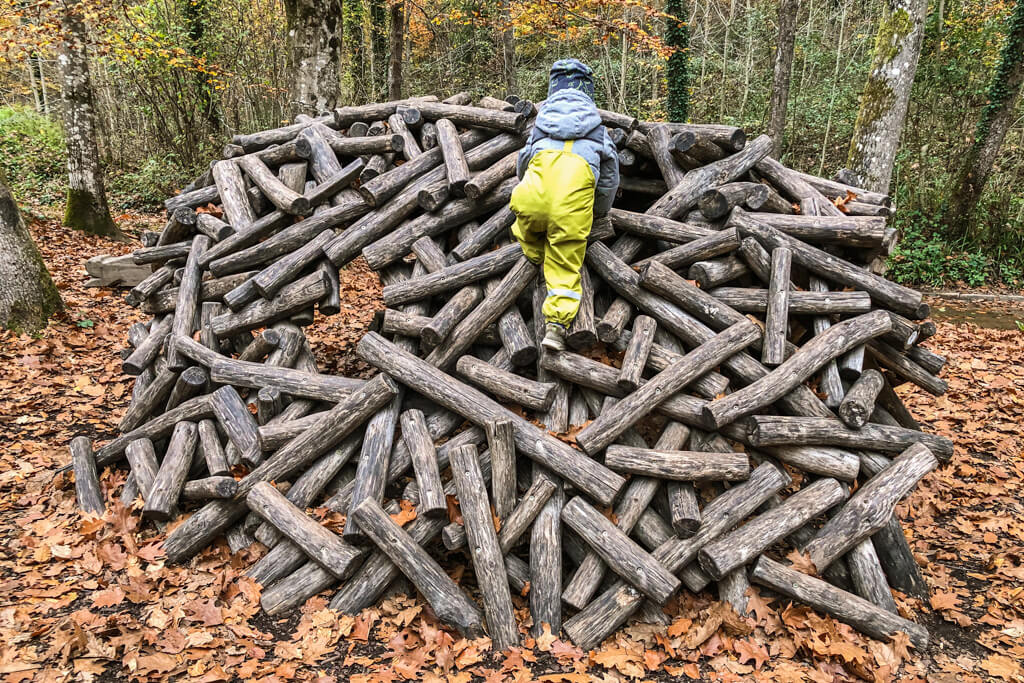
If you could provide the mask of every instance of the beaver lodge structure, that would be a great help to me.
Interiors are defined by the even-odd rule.
[[[893,243],[888,197],[791,170],[769,156],[770,141],[730,126],[642,122],[610,111],[601,114],[621,152],[622,188],[611,215],[594,223],[583,277],[585,297],[563,353],[541,353],[543,281],[508,233],[516,160],[537,111],[533,103],[455,95],[343,108],[281,128],[237,137],[208,172],[166,203],[169,219],[162,233],[145,235],[132,260],[155,268],[128,296],[153,318],[130,329],[122,367],[138,379],[117,439],[95,447],[83,436],[71,443],[79,497],[86,510],[102,510],[95,469],[126,460],[132,471],[123,498],[142,499],[141,515],[159,524],[189,513],[163,542],[170,562],[186,562],[223,536],[234,550],[258,541],[269,549],[247,572],[264,586],[262,608],[276,615],[329,588],[335,609],[353,613],[371,605],[404,574],[441,619],[468,637],[488,634],[498,649],[520,642],[510,594],[526,594],[534,627],[549,626],[584,648],[593,647],[631,618],[666,620],[660,608],[676,591],[711,588],[743,613],[749,581],[838,618],[879,639],[904,631],[918,649],[927,646],[927,630],[898,614],[890,587],[921,597],[927,590],[892,508],[923,476],[952,455],[951,441],[921,431],[892,388],[907,381],[940,395],[943,358],[919,345],[936,331],[920,293],[881,278],[869,268]],[[360,255],[381,276],[386,307],[358,344],[357,356],[380,371],[369,380],[320,373],[302,330],[315,317],[340,311],[338,270]],[[442,565],[441,545],[467,553],[474,575],[458,586]],[[324,526],[306,510],[321,507],[347,516],[343,531]],[[784,559],[789,547],[805,553],[800,572]]]

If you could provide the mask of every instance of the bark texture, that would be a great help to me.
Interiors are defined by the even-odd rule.
[[[341,0],[285,0],[288,35],[289,62],[292,76],[290,98],[291,109],[295,112],[313,115],[332,110],[337,105],[340,91],[340,59],[343,37],[343,6]]]

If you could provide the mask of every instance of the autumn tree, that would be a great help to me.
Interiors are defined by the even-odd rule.
[[[779,157],[782,150],[786,125],[795,43],[799,0],[779,0],[778,29],[773,64],[773,75],[769,109],[769,122],[767,132],[773,139],[772,156]]]
[[[318,114],[336,107],[339,99],[341,83],[341,52],[343,40],[343,0],[285,0],[284,4],[288,31],[288,50],[291,75],[290,94],[291,109],[296,113]]]
[[[181,0],[181,10],[185,25],[187,48],[191,56],[199,63],[205,64],[207,57],[206,51],[207,29],[211,22],[211,16],[209,0]],[[198,98],[202,116],[206,121],[211,133],[215,135],[219,134],[224,127],[218,105],[218,100],[213,79],[207,69],[193,68],[192,73],[198,93]]]
[[[62,308],[62,301],[38,249],[34,243],[3,175],[0,170],[0,277],[4,284],[0,289],[0,327],[20,332],[33,332],[41,329],[52,314]]]
[[[855,173],[864,188],[880,192],[888,192],[897,151],[923,41],[927,0],[886,0],[876,36],[872,67],[861,95],[858,113],[848,153],[847,167]]]
[[[994,73],[988,88],[987,102],[976,128],[973,142],[962,162],[961,169],[949,193],[949,202],[944,213],[944,222],[958,236],[966,235],[971,218],[987,182],[1007,133],[1014,121],[1015,107],[1024,82],[1024,0],[1017,0],[1007,25],[1007,35]]]
[[[62,32],[58,62],[61,79],[64,129],[67,150],[68,186],[64,225],[95,234],[123,238],[123,234],[112,220],[107,202],[102,165],[98,152],[94,97],[88,62],[88,37],[82,0],[65,0],[60,16]]]
[[[689,89],[690,85],[689,62],[689,27],[687,23],[687,10],[685,0],[666,0],[665,43],[673,50],[667,61],[667,105],[669,121],[685,122],[689,115]]]
[[[516,53],[515,45],[514,28],[511,11],[511,0],[501,0],[500,10],[499,36],[502,58],[502,73],[506,95],[518,95],[518,86],[515,63]]]
[[[403,84],[403,56],[405,29],[405,13],[404,0],[398,0],[390,5],[389,59],[388,68],[388,100],[398,100],[402,98]]]

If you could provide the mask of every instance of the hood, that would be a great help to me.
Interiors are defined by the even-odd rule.
[[[556,92],[566,89],[571,89],[580,91],[594,99],[594,91],[593,72],[591,68],[577,59],[563,59],[555,62],[550,69],[548,97],[553,96]]]
[[[566,140],[584,138],[601,124],[601,119],[595,104],[588,96],[578,90],[566,89],[557,92],[548,99],[538,114],[535,127],[546,136],[558,140]]]

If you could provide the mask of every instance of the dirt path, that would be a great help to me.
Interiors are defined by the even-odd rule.
[[[847,627],[783,601],[754,596],[754,618],[735,619],[708,595],[683,595],[669,607],[674,622],[668,629],[633,625],[595,651],[587,653],[553,638],[524,639],[524,647],[497,657],[485,641],[454,640],[416,599],[396,595],[352,618],[325,609],[330,593],[311,599],[299,612],[282,619],[268,618],[258,610],[259,588],[241,574],[260,552],[256,547],[232,558],[223,544],[207,551],[186,568],[163,563],[160,532],[139,524],[137,515],[115,504],[125,472],[109,469],[102,477],[110,508],[103,520],[83,519],[75,509],[70,479],[51,472],[68,461],[66,443],[77,433],[108,437],[125,407],[131,384],[120,372],[119,352],[127,325],[142,318],[112,290],[83,290],[82,261],[96,253],[122,251],[127,248],[74,234],[50,223],[31,226],[69,307],[38,339],[0,333],[0,671],[3,681],[135,678],[161,680],[174,676],[202,681],[232,680],[544,680],[548,681],[705,679],[710,680],[1021,680],[1024,648],[1024,504],[1021,426],[1024,422],[1024,334],[943,322],[931,348],[947,356],[948,394],[938,399],[904,387],[912,411],[929,429],[957,440],[953,462],[929,476],[900,509],[908,536],[934,593],[929,606],[900,599],[901,609],[930,627],[935,642],[926,654],[908,652],[904,642],[882,643],[865,639]],[[366,370],[350,353],[379,303],[379,284],[369,271],[355,264],[344,272],[345,308],[340,316],[318,321],[311,334],[320,362],[330,370],[351,374]],[[456,575],[472,590],[471,571]]]

